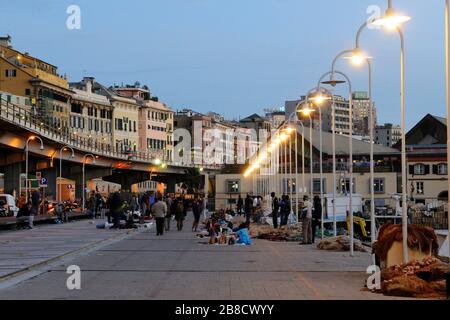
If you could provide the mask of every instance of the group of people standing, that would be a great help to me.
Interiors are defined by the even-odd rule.
[[[155,217],[157,233],[157,237],[163,235],[165,231],[170,231],[170,228],[172,219],[176,219],[177,230],[182,232],[185,218],[188,214],[192,214],[194,218],[192,227],[192,231],[197,231],[201,216],[205,206],[204,200],[200,197],[195,197],[194,199],[190,199],[180,196],[176,197],[170,196],[163,197],[158,195],[154,204],[150,208],[151,214]]]
[[[238,214],[245,214],[246,219],[246,223],[249,224],[252,216],[254,217],[254,221],[258,221],[260,219],[258,218],[262,216],[262,206],[263,198],[260,196],[253,196],[253,197],[249,194],[248,193],[245,199],[243,199],[240,194],[237,201],[236,209]]]
[[[306,194],[303,199],[303,203],[301,207],[299,207],[298,217],[301,219],[302,223],[303,238],[301,244],[313,244],[315,240],[315,235],[317,228],[321,223],[322,209],[321,201],[319,196],[315,196],[312,203]],[[278,219],[280,216],[280,227],[286,226],[292,210],[291,205],[291,201],[288,195],[283,195],[280,200],[273,191],[271,194],[272,202],[271,206],[272,210],[273,227],[278,229]]]

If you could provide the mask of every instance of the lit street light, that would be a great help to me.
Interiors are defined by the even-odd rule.
[[[43,140],[38,136],[32,136],[28,138],[26,142],[25,153],[25,178],[26,189],[25,190],[25,203],[28,202],[28,191],[29,187],[28,182],[28,169],[29,149],[29,143],[32,141],[39,140],[40,142],[40,150],[44,150]]]
[[[372,65],[370,60],[371,58],[364,54],[359,47],[349,50],[345,50],[339,53],[334,59],[332,65],[332,72],[330,76],[330,82],[333,86],[334,77],[334,73],[336,64],[339,58],[348,59],[351,61],[354,66],[361,66],[365,61],[368,68],[368,83],[369,113],[369,125],[370,147],[370,178],[371,210],[371,244],[373,245],[376,239],[375,217],[374,184],[374,145],[373,133],[374,129],[373,124],[373,112],[372,89]],[[345,55],[350,54],[350,57]],[[375,259],[374,254],[372,259]]]
[[[88,157],[91,157],[92,159],[92,163],[94,164],[96,163],[96,159],[94,155],[92,154],[87,154],[83,156],[82,175],[82,212],[84,212],[85,208],[85,198],[86,190],[85,171],[85,165]],[[61,184],[61,181],[60,182]]]
[[[300,113],[309,118],[310,122],[310,128],[309,126],[310,132],[310,182],[310,198],[311,202],[313,198],[313,141],[312,143],[313,136],[312,132],[313,128],[313,121],[311,115],[311,113],[315,111],[314,109],[309,108],[309,106],[306,107],[301,109]]]
[[[328,84],[334,86],[338,84],[347,82],[348,86],[349,104],[349,168],[348,166],[349,174],[349,206],[350,228],[350,255],[353,256],[354,254],[354,236],[353,213],[353,105],[352,88],[352,84],[350,78],[344,73],[340,71],[332,70],[332,71],[325,73],[319,80],[317,87],[320,88],[320,84]],[[335,178],[335,146],[334,131],[333,134],[333,159],[333,164],[334,180]],[[340,80],[335,80],[335,74],[338,74],[345,78],[346,81]],[[331,80],[322,82],[328,75],[331,75]],[[333,206],[334,212],[335,210],[335,206]],[[335,223],[335,215],[334,218],[334,225]],[[334,130],[334,123],[333,128]]]
[[[409,261],[408,254],[408,248],[407,239],[408,235],[407,200],[407,185],[406,154],[405,127],[405,53],[404,36],[400,26],[404,23],[412,19],[406,15],[396,14],[392,7],[392,0],[388,0],[388,8],[384,16],[371,22],[378,26],[383,26],[390,30],[397,30],[400,38],[400,85],[401,107],[401,165],[402,187],[402,240],[403,262],[406,263]],[[365,22],[358,30],[356,38],[356,48],[360,48],[360,41],[359,41],[361,33],[369,24],[369,22]]]
[[[67,150],[71,150],[72,153],[71,156],[73,159],[75,156],[74,149],[69,146],[65,146],[61,148],[59,152],[60,163],[59,182],[59,201],[57,202],[61,203],[62,197],[62,152]]]

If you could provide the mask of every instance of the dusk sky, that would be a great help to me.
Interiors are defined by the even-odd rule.
[[[0,7],[0,35],[11,34],[14,48],[29,53],[58,66],[61,74],[66,73],[70,81],[78,81],[84,76],[92,76],[105,85],[140,82],[149,86],[153,94],[176,110],[187,107],[202,112],[213,111],[224,114],[228,118],[241,118],[269,107],[283,106],[285,101],[296,99],[314,86],[322,74],[330,69],[332,59],[340,50],[353,48],[356,30],[369,16],[366,9],[371,5],[378,5],[384,10],[387,4],[384,0],[171,0],[130,0],[126,1],[50,0],[2,1]],[[407,124],[409,128],[427,113],[445,117],[444,1],[416,0],[394,0],[394,7],[414,18],[404,27],[406,47]],[[399,39],[397,34],[378,30],[366,30],[362,36],[361,46],[373,57],[374,71],[374,97],[378,110],[378,122],[400,123],[399,72]],[[367,70],[354,68],[345,61],[339,61],[339,69],[348,73],[353,80],[354,90],[367,90]],[[66,29],[67,7],[73,3],[81,7],[81,30]],[[344,95],[347,89],[343,87],[336,92]]]

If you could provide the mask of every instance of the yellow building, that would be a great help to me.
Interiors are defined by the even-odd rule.
[[[134,99],[118,96],[120,95],[112,95],[111,99],[113,107],[113,144],[118,151],[127,152],[134,152],[138,150],[139,135],[138,134],[139,106]]]
[[[10,93],[14,95],[29,98],[31,102],[31,106],[46,124],[60,128],[68,128],[68,123],[71,97],[73,93],[69,88],[67,80],[62,76],[58,75],[57,71],[57,67],[30,55],[27,52],[23,53],[16,50],[10,45],[11,39],[8,35],[8,37],[0,37],[0,91]]]

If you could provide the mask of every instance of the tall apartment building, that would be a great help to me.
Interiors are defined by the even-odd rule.
[[[383,125],[375,127],[374,138],[374,142],[381,145],[388,147],[391,147],[395,145],[401,138],[401,127],[399,126],[388,123]]]
[[[338,95],[334,95],[335,111],[335,125],[336,133],[341,134],[348,135],[350,131],[349,102],[348,99]],[[332,101],[326,101],[321,105],[322,121],[322,130],[328,132],[332,131]],[[286,118],[293,113],[300,102],[307,98],[303,95],[300,100],[288,101],[285,102]],[[319,128],[320,121],[319,120],[319,113],[316,109],[316,111],[312,113],[313,124],[315,128]],[[303,118],[302,121],[306,126],[309,126],[309,118]]]
[[[370,136],[370,110],[372,109],[372,124],[372,128],[375,128],[377,124],[377,116],[375,103],[372,100],[372,108],[371,107],[370,101],[368,97],[368,93],[363,91],[358,91],[353,93],[353,122],[354,134],[362,136]]]

